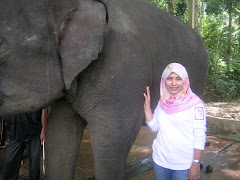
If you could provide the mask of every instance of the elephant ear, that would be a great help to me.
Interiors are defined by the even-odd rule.
[[[98,59],[98,53],[102,51],[103,38],[103,34],[106,21],[106,10],[104,5],[99,2],[95,1],[85,1],[85,3],[80,6],[78,10],[73,11],[66,20],[62,33],[60,37],[60,54],[62,62],[62,67],[63,75],[65,86],[68,91],[74,78],[83,70],[94,60]]]

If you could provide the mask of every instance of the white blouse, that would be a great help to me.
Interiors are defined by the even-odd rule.
[[[206,116],[204,104],[200,103],[187,110],[180,112],[172,114],[166,114],[162,109],[159,104],[155,109],[152,121],[146,122],[148,126],[152,132],[157,132],[157,136],[153,143],[153,154],[152,156],[155,163],[162,167],[174,170],[182,170],[189,169],[192,163],[194,154],[194,149],[204,150],[205,146],[206,138]]]

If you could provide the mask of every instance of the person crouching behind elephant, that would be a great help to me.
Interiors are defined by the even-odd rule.
[[[153,155],[152,153],[154,171],[157,180],[196,180],[200,178],[200,162],[203,150],[204,150],[206,138],[206,120],[204,103],[199,97],[192,92],[190,85],[188,74],[184,66],[178,63],[170,63],[165,69],[162,74],[160,85],[160,100],[153,114],[150,107],[150,92],[149,87],[146,87],[146,93],[144,93],[145,100],[144,107],[146,122],[151,131],[157,132],[157,136],[153,143]]]
[[[13,115],[9,117],[10,125],[9,144],[8,144],[4,163],[3,168],[3,180],[14,180],[18,179],[19,169],[20,169],[21,161],[25,148],[28,154],[29,160],[29,180],[39,180],[40,176],[40,167],[41,149],[41,145],[45,139],[45,135],[47,119],[47,114],[46,109],[41,109],[36,111],[17,115]]]

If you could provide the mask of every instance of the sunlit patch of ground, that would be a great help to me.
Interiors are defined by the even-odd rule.
[[[233,177],[235,179],[240,179],[240,170],[233,170],[225,169],[221,171],[228,176]],[[240,168],[240,165],[239,166]]]
[[[240,120],[240,103],[230,102],[210,102],[212,103],[207,103],[206,106],[207,115],[215,116],[216,117],[221,117],[236,120]]]

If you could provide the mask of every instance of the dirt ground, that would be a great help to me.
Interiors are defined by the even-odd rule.
[[[228,102],[210,102],[212,103],[207,103],[206,106],[207,115],[209,115],[217,117],[221,117],[234,120],[240,120],[240,103]]]
[[[240,142],[219,138],[211,136],[207,136],[207,145],[202,157],[203,163],[203,168],[201,171],[201,180],[235,180],[240,179]],[[143,126],[140,131],[132,147],[128,156],[127,163],[128,164],[127,168],[130,172],[134,168],[138,168],[138,164],[142,163],[146,163],[151,160],[151,156],[152,152],[151,146],[156,134],[149,131],[148,127]],[[75,180],[85,180],[89,178],[94,176],[93,161],[93,157],[91,152],[91,148],[89,138],[90,134],[88,129],[85,129],[80,149],[77,167],[75,173]],[[208,115],[220,117],[224,117],[230,119],[239,120],[240,110],[240,103],[210,103],[206,105],[207,116]],[[149,166],[148,170],[140,174],[139,175],[136,171],[133,177],[129,180],[155,180],[154,170]],[[28,159],[24,159],[24,163],[21,167],[19,175],[20,180],[28,180]],[[6,150],[7,149],[0,149],[0,180],[2,176],[2,167]],[[206,173],[206,167],[210,165],[213,169],[213,171],[209,173]],[[47,180],[46,176],[42,172],[41,168],[41,180]],[[132,162],[135,166],[130,166]]]

